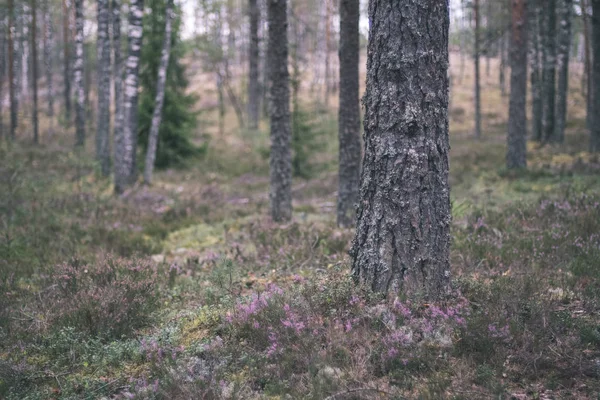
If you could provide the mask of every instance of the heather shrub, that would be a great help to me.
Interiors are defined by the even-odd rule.
[[[69,326],[92,335],[98,335],[106,337],[120,337],[148,324],[150,314],[156,307],[158,295],[156,280],[158,271],[146,262],[139,260],[127,261],[110,257],[93,264],[85,264],[75,260],[57,267],[52,277],[55,289],[52,295],[56,312],[51,315],[52,323],[56,326]]]

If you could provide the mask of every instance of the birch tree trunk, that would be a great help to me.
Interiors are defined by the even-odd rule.
[[[360,5],[359,0],[340,0],[340,44],[339,53],[340,63],[339,121],[338,129],[339,145],[339,181],[337,211],[337,220],[338,226],[349,227],[354,225],[356,217],[356,205],[358,201],[359,193],[361,154],[360,127],[359,82],[359,27]]]
[[[71,91],[70,52],[70,44],[69,13],[70,5],[67,0],[62,0],[63,16],[63,76],[64,96],[65,118],[68,126],[71,121]]]
[[[48,104],[46,114],[49,120],[49,127],[48,134],[53,136],[54,112],[54,90],[52,72],[53,68],[52,55],[52,50],[53,36],[52,23],[50,11],[48,4],[48,0],[43,0],[44,30],[43,38],[44,64],[47,94],[47,100]]]
[[[74,87],[76,102],[75,108],[76,146],[81,147],[85,146],[85,100],[84,77],[84,58],[83,5],[83,0],[74,0],[75,12],[75,48],[74,71]]]
[[[123,98],[122,89],[122,78],[123,72],[122,68],[121,45],[121,5],[120,0],[112,0],[111,7],[112,39],[113,61],[113,74],[114,96],[114,107],[115,109],[113,130],[115,161],[117,157],[117,140],[122,134],[123,117],[122,108],[122,102]]]
[[[587,78],[586,87],[586,127],[591,130],[593,117],[592,112],[593,107],[592,62],[591,57],[592,47],[590,39],[590,34],[591,30],[590,27],[589,4],[588,0],[581,0],[583,19],[584,42],[585,50],[584,54],[585,58],[585,74]]]
[[[511,77],[508,132],[507,141],[507,149],[506,162],[509,169],[526,167],[526,135],[527,129],[526,106],[527,84],[527,43],[526,10],[526,0],[512,0],[512,28],[510,52],[511,72]]]
[[[143,13],[143,0],[131,0],[129,7],[128,46],[128,54],[125,69],[125,82],[123,90],[122,114],[122,128],[116,137],[115,162],[115,193],[122,193],[126,187],[133,184],[136,179],[136,160],[138,113],[137,106],[138,101],[139,69],[143,29],[142,23]]]
[[[481,138],[481,99],[480,76],[480,42],[481,38],[480,25],[480,0],[474,0],[473,6],[474,10],[475,27],[474,50],[474,70],[475,82],[474,86],[475,110],[475,138]]]
[[[37,28],[37,11],[36,0],[31,0],[31,12],[32,16],[31,21],[32,21],[31,28],[31,42],[32,64],[32,84],[33,104],[32,113],[33,135],[33,140],[35,144],[39,144],[38,105],[38,71],[37,48],[37,42],[36,38]]]
[[[111,58],[111,47],[109,33],[110,12],[109,7],[109,0],[97,0],[97,45],[98,85],[97,89],[98,103],[96,141],[96,158],[100,165],[103,176],[108,176],[110,171],[109,135],[110,127],[110,104]]]
[[[287,13],[287,0],[268,0],[268,30],[269,36],[268,55],[270,90],[270,133],[271,141],[270,164],[270,214],[273,220],[278,222],[290,220],[292,215],[291,187],[292,179],[291,150],[291,133],[289,104],[290,96],[288,62]]]
[[[15,55],[14,42],[15,31],[14,18],[14,0],[8,0],[8,11],[9,15],[8,24],[8,66],[9,72],[8,76],[9,84],[10,112],[10,139],[14,141],[16,138],[16,132],[18,121],[17,117],[18,113],[18,103],[16,93]]]
[[[6,8],[0,8],[0,140],[4,139],[5,133],[4,129],[3,112],[4,88],[3,84],[6,76],[7,53],[6,38],[7,27]]]
[[[591,136],[590,149],[591,152],[600,152],[600,0],[591,0],[593,12],[592,25],[592,58],[593,62],[591,79],[592,79],[593,86],[592,101],[593,99]]]
[[[369,0],[370,24],[367,67],[367,87],[363,102],[365,109],[364,135],[365,143],[356,234],[351,252],[353,274],[358,281],[378,292],[403,292],[409,295],[437,299],[446,295],[449,289],[450,271],[449,257],[451,212],[448,179],[448,156],[449,146],[448,123],[448,66],[449,8],[447,0]]]
[[[556,82],[556,0],[545,0],[543,10],[544,15],[543,36],[543,45],[544,51],[542,77],[543,84],[542,88],[543,110],[543,138],[544,142],[555,142],[555,124],[556,90],[555,86]]]
[[[565,127],[566,123],[568,94],[569,60],[571,45],[571,19],[573,4],[573,0],[558,0],[559,29],[558,36],[558,46],[557,59],[558,75],[556,105],[556,124],[554,136],[554,140],[560,143],[564,142]]]
[[[26,110],[26,105],[29,106],[29,93],[30,89],[29,74],[29,44],[30,36],[29,32],[30,16],[31,11],[28,6],[26,0],[21,3],[21,11],[20,15],[21,23],[20,39],[21,73],[21,77],[20,81],[21,85],[20,92],[21,90],[21,104],[22,114],[24,114]]]
[[[530,0],[527,7],[529,26],[528,32],[529,42],[530,81],[531,93],[532,113],[532,140],[540,142],[543,136],[542,127],[543,116],[542,85],[541,73],[542,67],[541,61],[542,57],[541,28],[541,13],[540,0]]]
[[[254,130],[258,128],[260,113],[260,102],[261,92],[259,76],[259,43],[258,28],[260,20],[260,10],[257,0],[249,0],[249,16],[250,22],[249,26],[250,30],[249,61],[248,104],[248,122],[249,128]]]
[[[148,141],[147,154],[146,154],[144,174],[144,183],[151,184],[156,153],[163,106],[165,94],[165,88],[171,48],[171,37],[173,13],[173,0],[168,0],[165,16],[166,21],[165,26],[164,40],[157,80],[155,104]]]

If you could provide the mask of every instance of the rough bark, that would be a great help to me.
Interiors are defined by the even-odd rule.
[[[144,182],[151,185],[157,146],[163,106],[165,94],[165,87],[171,47],[171,37],[173,13],[173,0],[168,0],[165,17],[166,21],[165,26],[164,40],[157,80],[156,94],[155,103],[148,142],[147,154],[146,154],[144,174]]]
[[[592,26],[592,44],[593,48],[592,53],[592,58],[593,62],[591,79],[592,77],[593,86],[592,101],[593,99],[592,119],[590,150],[592,152],[600,152],[600,0],[592,0],[591,2],[593,11]]]
[[[564,139],[567,112],[568,90],[569,64],[569,59],[571,44],[571,19],[573,4],[573,0],[558,0],[558,12],[559,20],[558,43],[557,60],[558,76],[556,102],[556,123],[554,137],[555,141],[562,143]]]
[[[532,107],[531,120],[532,140],[540,142],[543,136],[542,131],[543,104],[542,99],[542,85],[541,74],[542,66],[541,61],[542,57],[541,44],[541,15],[540,0],[529,0],[527,8],[529,25],[528,33],[529,43],[530,84],[531,90],[531,101]]]
[[[43,0],[44,29],[43,40],[44,64],[44,68],[46,84],[48,106],[46,112],[49,122],[49,127],[48,134],[53,135],[54,113],[54,89],[52,72],[53,72],[52,52],[53,34],[51,16],[50,10],[48,4],[48,0]]]
[[[526,10],[526,0],[512,0],[512,22],[510,54],[511,70],[511,77],[508,132],[506,164],[509,169],[526,167],[526,135],[527,129],[526,124],[527,120],[526,115],[527,75],[527,43]]]
[[[481,136],[481,100],[480,77],[480,42],[481,38],[480,25],[480,4],[479,0],[474,0],[473,6],[475,23],[474,40],[474,74],[475,78],[474,89],[475,113],[475,137],[480,138]]]
[[[340,82],[338,119],[339,153],[339,182],[337,208],[337,222],[339,226],[348,227],[355,225],[356,215],[356,206],[359,194],[361,155],[360,125],[359,84],[359,21],[360,7],[359,0],[340,0],[340,43],[339,47],[340,69]]]
[[[32,66],[32,86],[33,104],[32,113],[33,135],[33,140],[35,144],[39,143],[39,132],[38,109],[38,71],[37,48],[37,42],[36,38],[37,28],[37,11],[36,0],[31,0],[31,12],[32,16],[31,35],[31,44]]]
[[[376,291],[389,293],[401,291],[409,295],[437,299],[446,295],[449,288],[450,270],[449,256],[451,215],[448,176],[448,155],[449,147],[448,124],[448,49],[449,9],[447,0],[371,0],[369,4],[370,24],[367,69],[367,87],[363,102],[365,109],[364,134],[365,143],[356,234],[351,252],[353,274],[357,280]]]
[[[100,165],[102,174],[107,177],[110,172],[109,136],[110,126],[110,94],[111,72],[111,47],[109,33],[110,13],[109,4],[109,0],[97,0],[97,60],[98,70],[97,91],[98,101],[96,141],[96,158]]]
[[[71,61],[70,56],[70,44],[69,14],[70,4],[68,4],[68,0],[62,0],[63,16],[63,75],[64,97],[65,119],[67,122],[67,126],[71,120],[71,76],[70,65]]]
[[[115,161],[115,193],[122,193],[126,187],[134,183],[136,179],[136,161],[137,139],[138,112],[137,108],[138,102],[139,70],[143,29],[142,23],[143,13],[143,0],[131,0],[129,7],[128,48],[128,55],[125,67],[125,79],[123,91],[122,112],[122,129],[116,138]]]
[[[76,146],[80,147],[85,145],[85,100],[84,77],[84,36],[83,27],[84,23],[83,18],[83,0],[74,0],[75,16],[75,56],[73,69],[74,71],[74,87],[76,103],[75,108]]]
[[[273,220],[277,222],[290,220],[292,213],[291,190],[292,176],[291,153],[291,134],[289,101],[290,97],[288,61],[287,14],[287,0],[268,0],[268,55],[270,90],[269,102],[271,147],[270,156],[270,214]]]
[[[556,142],[555,133],[556,81],[556,0],[549,0],[544,1],[543,10],[544,16],[543,45],[544,51],[542,77],[543,84],[542,89],[543,111],[543,138],[544,142]]]
[[[18,105],[16,93],[15,59],[14,40],[14,5],[13,0],[8,0],[8,13],[9,17],[8,22],[8,69],[10,113],[10,139],[13,140],[16,138],[16,132],[18,120],[17,118],[18,112]]]
[[[249,26],[250,30],[249,57],[249,71],[248,94],[248,125],[250,129],[257,129],[260,116],[260,104],[261,92],[259,76],[259,43],[258,28],[260,20],[260,9],[257,0],[249,0],[249,16],[250,22]]]
[[[111,7],[112,40],[113,62],[114,109],[115,107],[113,130],[113,136],[115,143],[114,147],[115,159],[118,158],[116,154],[118,150],[117,145],[117,140],[122,134],[123,119],[122,106],[122,77],[123,73],[121,51],[121,4],[120,0],[112,0]]]

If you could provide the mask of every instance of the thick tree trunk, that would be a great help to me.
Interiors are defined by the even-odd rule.
[[[85,119],[86,115],[85,110],[84,68],[84,58],[83,5],[83,0],[74,0],[75,12],[75,48],[74,71],[74,87],[76,103],[75,106],[76,146],[80,147],[85,145]]]
[[[269,65],[270,91],[269,101],[271,149],[270,154],[270,215],[274,221],[287,221],[291,219],[292,213],[291,188],[292,178],[291,151],[290,145],[291,139],[290,113],[289,106],[290,96],[288,62],[287,13],[287,0],[268,0],[268,50],[267,61]]]
[[[128,56],[125,68],[125,81],[122,108],[123,113],[121,134],[116,137],[115,186],[116,193],[122,193],[128,185],[132,185],[136,179],[136,153],[137,147],[138,103],[139,70],[143,29],[142,23],[143,13],[143,0],[131,0],[129,7]]]
[[[171,46],[171,30],[173,15],[173,0],[168,0],[165,17],[166,18],[164,40],[157,80],[156,94],[155,103],[148,142],[147,152],[145,161],[144,180],[146,184],[151,184],[157,146],[163,106],[165,94],[165,89]]]
[[[527,75],[527,44],[526,11],[526,0],[512,0],[512,28],[510,52],[511,66],[511,86],[509,112],[508,137],[506,161],[507,163],[507,168],[526,168],[526,135],[527,129],[526,124],[527,120],[526,115]]]
[[[361,154],[360,124],[359,85],[359,21],[360,7],[359,0],[340,0],[340,46],[339,50],[340,66],[340,81],[338,125],[339,145],[339,181],[337,211],[337,222],[339,226],[348,227],[355,225],[356,215],[356,206],[358,202],[360,178]]]
[[[541,141],[543,136],[542,129],[543,112],[541,71],[542,48],[541,39],[541,13],[540,0],[530,0],[527,7],[529,26],[528,32],[529,42],[530,81],[532,110],[532,120],[531,127],[532,133],[531,138],[535,141]]]
[[[51,15],[48,3],[49,0],[43,0],[44,30],[43,38],[44,64],[45,76],[46,82],[47,100],[48,104],[46,114],[49,121],[49,125],[48,134],[52,136],[54,127],[54,90],[52,72],[53,72],[52,51],[53,35]]]
[[[558,73],[556,104],[556,123],[554,137],[556,141],[562,143],[564,139],[567,112],[568,90],[569,64],[571,41],[571,19],[573,4],[573,0],[558,0],[559,24],[557,61]]]
[[[556,0],[548,0],[544,2],[543,11],[544,15],[543,36],[543,45],[544,51],[542,76],[543,84],[542,90],[543,108],[543,138],[544,142],[556,142],[555,131],[556,83]]]
[[[365,144],[356,235],[351,252],[353,273],[356,279],[377,292],[398,292],[435,299],[445,296],[449,289],[450,269],[449,256],[451,215],[448,170],[449,135],[448,130],[448,54],[449,10],[447,0],[371,0],[369,4],[370,25],[367,68],[367,88],[363,102],[365,106]]]
[[[115,110],[114,115],[113,134],[114,142],[114,155],[116,161],[118,148],[117,147],[117,138],[122,136],[123,117],[122,108],[123,95],[122,86],[122,76],[123,74],[121,52],[121,4],[120,0],[112,0],[111,7],[112,40],[113,62],[113,66],[114,106]]]
[[[14,0],[8,0],[8,11],[9,15],[8,24],[8,71],[10,107],[10,139],[13,140],[16,138],[16,132],[18,120],[18,105],[16,93],[16,86],[15,61],[14,38],[15,27],[14,24]]]
[[[259,43],[258,28],[260,20],[260,9],[257,0],[249,0],[249,12],[250,22],[249,26],[250,30],[249,63],[248,101],[248,124],[250,129],[257,129],[260,116],[260,105],[261,91],[259,77]]]
[[[63,64],[64,62],[63,71],[64,95],[65,119],[68,126],[71,121],[71,91],[70,52],[71,40],[70,42],[69,16],[70,4],[67,3],[68,0],[62,0],[63,14]]]
[[[592,97],[593,100],[591,138],[590,147],[590,152],[600,152],[600,0],[592,0],[593,17],[592,20],[592,43],[593,47],[592,58],[593,62],[592,73],[593,90]]]
[[[31,14],[32,12],[31,36],[32,69],[32,84],[33,104],[32,113],[33,135],[33,140],[35,144],[39,144],[39,134],[38,111],[38,71],[37,48],[36,31],[37,33],[37,13],[36,0],[31,0]]]
[[[479,0],[474,0],[473,6],[474,10],[475,27],[474,50],[474,70],[475,81],[474,88],[475,110],[475,138],[481,138],[481,100],[480,77],[480,39],[481,34],[480,29],[480,5]]]
[[[108,176],[110,172],[109,132],[110,130],[110,94],[111,72],[111,47],[109,33],[110,13],[109,4],[109,0],[97,0],[97,19],[98,23],[97,32],[97,52],[98,78],[97,85],[98,107],[96,139],[96,158],[101,167],[101,171],[104,176]]]

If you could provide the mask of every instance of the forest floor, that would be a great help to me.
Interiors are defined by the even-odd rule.
[[[439,305],[403,298],[382,299],[354,285],[349,276],[347,251],[354,232],[335,227],[337,137],[334,111],[310,112],[311,142],[310,177],[293,181],[294,219],[288,224],[275,224],[268,219],[268,136],[265,128],[257,132],[239,131],[232,111],[227,112],[225,135],[218,135],[215,109],[202,112],[198,141],[209,141],[207,152],[184,169],[157,172],[153,187],[138,186],[115,198],[110,181],[102,178],[92,160],[93,150],[73,152],[71,133],[59,133],[36,148],[23,141],[0,147],[0,359],[0,399],[192,399],[367,399],[371,398],[470,399],[597,399],[600,388],[600,159],[586,152],[588,141],[583,119],[583,103],[574,77],[566,144],[556,147],[528,143],[528,171],[511,172],[504,169],[507,97],[502,97],[495,82],[496,62],[492,59],[492,76],[484,77],[484,130],[482,140],[472,138],[471,78],[467,72],[459,79],[459,59],[453,59],[453,92],[451,109],[452,261],[454,300]],[[213,94],[208,87],[202,94],[206,102]],[[203,84],[192,77],[192,91]]]

